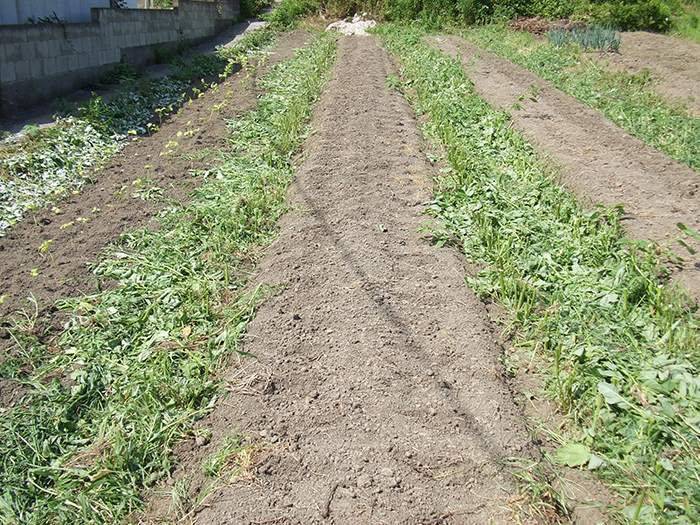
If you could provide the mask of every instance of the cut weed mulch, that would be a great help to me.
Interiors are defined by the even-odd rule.
[[[226,119],[240,115],[255,107],[261,91],[255,80],[273,64],[285,59],[309,37],[302,32],[286,34],[272,55],[258,67],[247,68],[233,75],[216,87],[185,103],[178,113],[165,120],[157,133],[135,139],[119,154],[97,170],[83,190],[57,202],[53,209],[41,209],[7,230],[7,236],[0,238],[0,279],[1,287],[0,316],[3,324],[0,328],[0,362],[18,356],[16,337],[30,336],[50,345],[68,318],[54,307],[58,299],[88,294],[111,285],[96,278],[92,270],[102,250],[122,234],[146,225],[158,227],[151,219],[169,202],[187,202],[191,191],[201,183],[198,173],[217,164],[226,145]],[[1,384],[0,405],[7,406],[18,398],[12,382]],[[24,356],[27,362],[16,367],[19,379],[33,373],[30,356]],[[23,330],[14,330],[18,324]]]
[[[210,410],[217,398],[220,371],[236,352],[240,335],[253,313],[260,290],[244,290],[257,251],[273,237],[291,172],[287,160],[295,149],[304,122],[310,118],[310,104],[317,96],[335,44],[327,39],[292,69],[276,68],[261,87],[274,91],[274,96],[264,96],[257,109],[228,123],[240,129],[229,140],[216,169],[201,173],[201,182],[183,203],[169,198],[152,223],[124,233],[101,256],[94,275],[116,284],[103,291],[57,302],[59,308],[72,312],[62,331],[48,348],[28,335],[21,325],[10,328],[19,356],[6,362],[5,371],[23,356],[35,370],[23,382],[30,388],[22,403],[1,410],[2,452],[0,516],[9,522],[44,523],[90,522],[115,523],[124,519],[142,504],[141,491],[170,470],[170,446],[192,429],[192,422]],[[295,42],[303,43],[309,35],[292,33],[283,39],[289,54]],[[136,198],[143,197],[139,192],[159,193],[136,183]]]
[[[589,210],[556,181],[524,136],[513,130],[511,113],[491,106],[477,94],[462,63],[422,44],[420,32],[395,27],[384,27],[385,42],[404,60],[403,79],[394,81],[400,86],[411,86],[416,110],[426,115],[425,133],[444,148],[447,163],[429,212],[442,222],[435,232],[441,242],[459,245],[478,270],[467,281],[482,296],[496,299],[508,310],[510,323],[517,331],[516,344],[523,349],[507,357],[517,371],[540,365],[546,393],[570,423],[549,428],[549,434],[560,444],[553,461],[569,467],[596,470],[623,499],[615,509],[622,519],[652,523],[696,522],[700,493],[697,486],[700,392],[698,343],[700,323],[696,304],[678,289],[668,285],[661,251],[652,243],[622,237],[619,206]]]

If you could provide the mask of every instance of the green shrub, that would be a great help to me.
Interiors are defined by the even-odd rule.
[[[239,18],[242,20],[255,17],[259,15],[266,7],[270,6],[271,2],[270,0],[240,0],[240,13]]]
[[[615,25],[626,31],[633,31],[637,30],[659,32],[665,32],[672,28],[671,10],[667,5],[659,0],[649,0],[636,3],[615,2],[603,4],[608,13],[604,21]]]
[[[461,25],[480,24],[512,19],[517,16],[539,16],[546,19],[572,18],[616,26],[625,31],[639,30],[667,32],[673,25],[672,14],[684,12],[678,0],[441,0],[284,0],[269,20],[282,28],[291,27],[296,19],[314,12],[323,11],[332,17],[344,18],[363,11],[370,13],[374,18],[392,21],[418,21],[426,28],[437,29],[446,25]]]
[[[279,29],[286,29],[294,27],[299,18],[318,12],[322,5],[316,0],[283,0],[277,8],[269,15],[265,17],[272,26]]]

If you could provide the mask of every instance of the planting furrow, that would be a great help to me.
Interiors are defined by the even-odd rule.
[[[475,89],[488,103],[510,110],[513,125],[522,132],[545,154],[550,156],[553,164],[561,166],[559,174],[563,183],[586,202],[608,206],[623,205],[625,212],[622,222],[630,238],[654,241],[663,247],[668,246],[686,261],[678,277],[695,300],[700,298],[700,256],[690,254],[673,240],[680,237],[697,249],[698,245],[689,237],[685,237],[676,226],[679,222],[696,231],[700,230],[700,195],[697,191],[698,174],[692,169],[647,146],[595,110],[553,87],[551,83],[507,60],[496,56],[458,37],[431,37],[431,44],[453,58],[459,57]]]
[[[375,37],[342,37],[334,74],[317,107],[315,127],[288,198],[292,209],[281,221],[282,232],[262,262],[258,282],[280,287],[277,293],[264,304],[248,328],[244,350],[256,357],[227,373],[228,399],[198,424],[201,432],[211,432],[212,440],[193,440],[176,451],[184,466],[179,486],[189,486],[197,523],[315,523],[330,519],[337,523],[509,522],[513,487],[499,460],[505,457],[531,457],[536,454],[504,377],[498,346],[482,303],[464,286],[462,260],[454,251],[435,247],[419,232],[433,168],[421,153],[422,141],[409,104],[385,83],[396,71]],[[210,476],[215,472],[218,481],[206,481],[200,467],[204,461]]]

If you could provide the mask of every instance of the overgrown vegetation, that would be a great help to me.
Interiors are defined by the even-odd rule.
[[[650,88],[654,80],[648,70],[635,75],[624,72],[614,73],[584,54],[577,46],[556,47],[538,43],[529,33],[516,33],[502,26],[476,27],[464,32],[463,36],[485,49],[508,59],[552,82],[556,87],[598,110],[608,118],[639,138],[647,144],[700,172],[700,119],[690,116],[686,108],[666,101]]]
[[[618,208],[586,210],[553,179],[536,157],[534,148],[511,128],[507,112],[494,110],[476,95],[459,62],[430,49],[415,31],[393,25],[379,29],[388,48],[402,58],[404,85],[418,113],[425,115],[425,133],[444,148],[449,166],[443,170],[430,210],[441,226],[433,232],[438,243],[455,243],[481,271],[466,280],[478,294],[498,299],[510,313],[520,352],[515,355],[530,362],[532,356],[548,365],[545,375],[547,391],[573,424],[570,431],[559,437],[561,446],[554,460],[572,467],[596,470],[625,498],[619,516],[634,523],[697,523],[700,519],[700,374],[700,320],[696,306],[667,283],[658,256],[665,248],[621,237]]]
[[[258,249],[275,235],[275,223],[283,208],[284,190],[292,175],[289,159],[298,146],[334,56],[335,40],[326,36],[308,48],[299,50],[295,58],[276,67],[261,83],[267,91],[256,110],[231,123],[230,154],[215,170],[200,174],[204,180],[187,207],[174,203],[159,215],[157,232],[147,229],[126,233],[95,269],[96,275],[115,284],[110,289],[95,295],[63,301],[58,307],[75,313],[63,332],[49,349],[31,336],[32,316],[9,329],[21,358],[2,363],[2,377],[24,382],[30,390],[21,403],[0,412],[0,515],[4,523],[118,523],[141,504],[141,491],[170,469],[169,449],[176,440],[193,431],[193,422],[207,412],[217,400],[220,370],[238,350],[239,339],[263,290],[245,292],[244,285]],[[29,379],[21,379],[19,370],[34,369]]]
[[[508,20],[518,16],[542,17],[548,19],[558,19],[567,18],[584,23],[609,24],[624,30],[643,30],[664,32],[673,28],[675,19],[685,19],[685,14],[692,9],[675,0],[577,0],[570,2],[558,0],[354,0],[285,0],[281,7],[285,10],[306,13],[321,11],[331,16],[344,18],[363,11],[370,13],[376,18],[392,21],[406,21],[419,20],[423,26],[434,28],[480,24]]]
[[[240,19],[245,20],[250,18],[259,16],[262,12],[272,4],[271,0],[240,0]]]

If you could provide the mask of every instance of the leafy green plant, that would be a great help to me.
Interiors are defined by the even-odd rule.
[[[309,15],[318,11],[321,5],[315,0],[282,0],[282,2],[276,7],[274,11],[264,17],[274,28],[283,29],[293,28],[296,24],[299,18]]]
[[[255,17],[261,14],[264,9],[270,6],[271,3],[270,0],[241,0],[240,5],[240,19],[244,20]]]
[[[644,31],[665,32],[671,29],[673,24],[671,11],[667,4],[660,0],[628,1],[607,2],[602,5],[601,14],[598,18],[601,22],[605,22],[613,24],[625,31]]]
[[[618,29],[610,25],[605,26],[590,25],[583,27],[576,27],[569,29],[559,26],[551,28],[548,34],[548,41],[557,47],[561,47],[569,43],[577,44],[585,50],[593,49],[594,50],[618,52],[621,42],[621,34]]]

